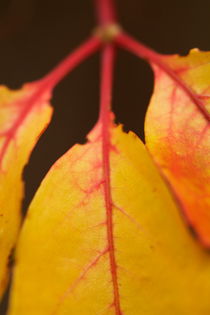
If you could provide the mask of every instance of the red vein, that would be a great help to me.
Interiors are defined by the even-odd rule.
[[[115,1],[116,0],[94,0],[95,2],[96,13],[99,25],[102,26],[106,26],[104,25],[116,23],[117,17],[116,19]]]
[[[143,230],[139,222],[132,216],[126,211],[122,208],[119,207],[115,205],[113,206],[120,212],[128,219],[129,219],[130,222],[134,224],[137,228],[139,230],[142,232]]]
[[[206,108],[203,105],[203,103],[199,96],[192,91],[177,75],[161,58],[161,55],[139,42],[134,39],[128,35],[124,33],[120,33],[115,39],[115,42],[121,47],[122,47],[136,55],[142,58],[147,60],[152,63],[156,65],[160,68],[166,73],[176,82],[178,86],[182,88],[184,91],[197,107],[198,109],[207,121],[210,122],[210,115]]]
[[[34,106],[40,101],[42,97],[46,94],[47,98],[44,100],[47,101],[50,97],[50,93],[53,88],[71,71],[83,61],[96,51],[100,47],[101,43],[97,37],[92,37],[84,43],[72,53],[70,54],[47,75],[42,79],[32,83],[29,85],[34,86],[34,90],[31,96],[27,99],[22,99],[16,100],[17,104],[22,102],[23,109],[18,116],[12,127],[5,133],[5,140],[1,149],[0,154],[0,166],[2,165],[2,161],[5,154],[11,141],[14,139],[18,129],[21,127],[23,122],[31,111]]]
[[[97,265],[101,257],[103,257],[108,251],[108,249],[104,249],[103,251],[99,252],[99,253],[90,263],[86,265],[80,275],[74,282],[66,291],[62,297],[59,302],[56,306],[56,308],[53,312],[52,315],[54,315],[58,312],[59,308],[69,295],[73,293],[73,292],[76,288],[81,282],[81,281],[85,279],[85,278],[91,269],[92,270]]]
[[[110,110],[111,99],[113,80],[113,73],[114,57],[115,53],[114,48],[112,44],[107,44],[104,48],[102,58],[102,71],[101,92],[100,111],[100,115],[99,120],[102,126],[102,153],[103,161],[104,187],[105,204],[106,208],[107,224],[107,234],[109,254],[110,266],[113,288],[113,293],[114,297],[113,306],[115,307],[115,311],[116,315],[122,315],[120,304],[119,290],[118,283],[117,266],[115,254],[114,234],[113,227],[113,206],[111,193],[110,180],[110,129],[112,122]]]

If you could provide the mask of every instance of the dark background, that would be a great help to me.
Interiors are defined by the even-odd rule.
[[[36,80],[44,75],[62,59],[67,54],[84,40],[90,33],[95,24],[94,12],[91,0],[0,0],[0,84],[5,84],[12,88],[18,88],[25,82]],[[86,135],[96,121],[98,113],[99,93],[99,56],[96,55],[77,68],[56,87],[52,103],[55,109],[53,121],[39,142],[31,156],[30,165],[26,167],[24,174],[26,182],[26,198],[24,202],[25,209],[44,175],[55,160],[59,157],[76,142],[84,143]],[[204,0],[170,0],[118,0],[118,15],[125,29],[131,33],[137,38],[159,52],[169,54],[173,53],[186,54],[192,47],[197,47],[203,50],[210,50],[210,0]],[[143,61],[123,51],[119,51],[116,69],[113,106],[118,121],[125,125],[126,130],[134,130],[143,140],[143,122],[145,113],[153,87],[153,77],[149,66]],[[4,301],[0,314],[4,314],[6,302]]]

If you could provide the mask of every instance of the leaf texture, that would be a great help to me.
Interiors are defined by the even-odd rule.
[[[185,217],[198,236],[204,246],[210,247],[210,127],[210,52],[203,52],[193,49],[187,57],[174,56],[162,57],[162,61],[168,73],[159,67],[154,66],[155,76],[155,88],[148,111],[146,119],[146,143],[155,161],[162,171],[178,199]]]
[[[38,93],[39,89],[37,84],[27,84],[21,90],[13,91],[4,86],[0,86],[0,258],[0,296],[2,295],[6,286],[8,278],[8,272],[9,258],[11,251],[15,244],[21,220],[21,204],[24,193],[22,178],[23,169],[29,158],[29,156],[41,133],[46,127],[50,119],[52,110],[47,103],[49,96]]]
[[[168,189],[140,140],[133,133],[125,134],[120,127],[110,126],[110,142],[107,148],[109,157],[109,175],[106,171],[100,122],[89,135],[87,144],[76,145],[54,164],[43,181],[31,205],[21,233],[17,251],[9,315],[54,315],[58,314],[111,315],[143,315],[147,314],[176,315],[207,315],[210,311],[209,293],[210,259],[207,253],[200,248],[188,232],[179,215],[178,209]]]

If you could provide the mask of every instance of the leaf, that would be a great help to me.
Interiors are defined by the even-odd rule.
[[[17,252],[9,315],[51,315],[66,314],[103,315],[107,314],[140,315],[150,314],[175,315],[206,315],[210,312],[209,289],[210,291],[210,256],[198,246],[183,223],[175,203],[167,187],[140,140],[133,133],[125,134],[120,127],[111,126],[110,131],[110,141],[106,148],[107,159],[104,155],[104,141],[99,122],[90,134],[85,145],[76,145],[54,164],[43,181],[31,205],[20,236]]]
[[[0,86],[0,258],[0,296],[2,295],[6,286],[8,278],[8,270],[9,258],[11,251],[15,244],[21,220],[21,204],[24,193],[22,178],[23,169],[28,161],[30,154],[40,135],[46,127],[50,119],[52,110],[47,103],[49,98],[49,93],[45,94],[41,93],[38,83],[24,85],[22,89],[15,91],[10,90],[4,86]]]
[[[193,49],[187,57],[174,56],[162,57],[162,62],[165,66],[165,69],[154,66],[155,76],[155,88],[146,118],[146,143],[155,161],[160,168],[166,178],[179,201],[182,210],[190,226],[194,229],[204,246],[210,247],[210,127],[210,116],[208,112],[210,108],[210,52],[203,52]]]

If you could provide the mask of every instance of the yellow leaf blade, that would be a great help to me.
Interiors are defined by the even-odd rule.
[[[25,86],[20,90],[16,91],[12,91],[2,85],[0,88],[0,258],[0,295],[1,297],[7,284],[8,276],[8,261],[10,253],[16,242],[21,219],[21,205],[24,194],[22,178],[22,172],[29,158],[30,154],[40,135],[46,127],[50,119],[52,110],[47,103],[48,96],[42,99],[38,98],[34,104],[31,100],[36,89],[35,85],[30,84]]]
[[[110,251],[107,227],[108,217],[104,195],[104,175],[102,165],[102,148],[99,123],[89,137],[89,142],[84,145],[76,145],[55,163],[42,183],[30,207],[19,241],[9,315],[26,315],[89,314],[112,315],[121,314],[114,303],[113,267],[110,258]],[[183,224],[174,201],[143,145],[135,135],[123,133],[120,127],[112,127],[110,131],[111,142],[110,155],[110,180],[112,200],[113,232],[113,240],[117,270],[117,285],[119,292],[119,302],[123,315],[159,314],[184,315],[188,313],[196,315],[207,315],[210,310],[210,304],[208,294],[210,287],[208,279],[210,274],[210,261],[208,256],[194,241]]]

